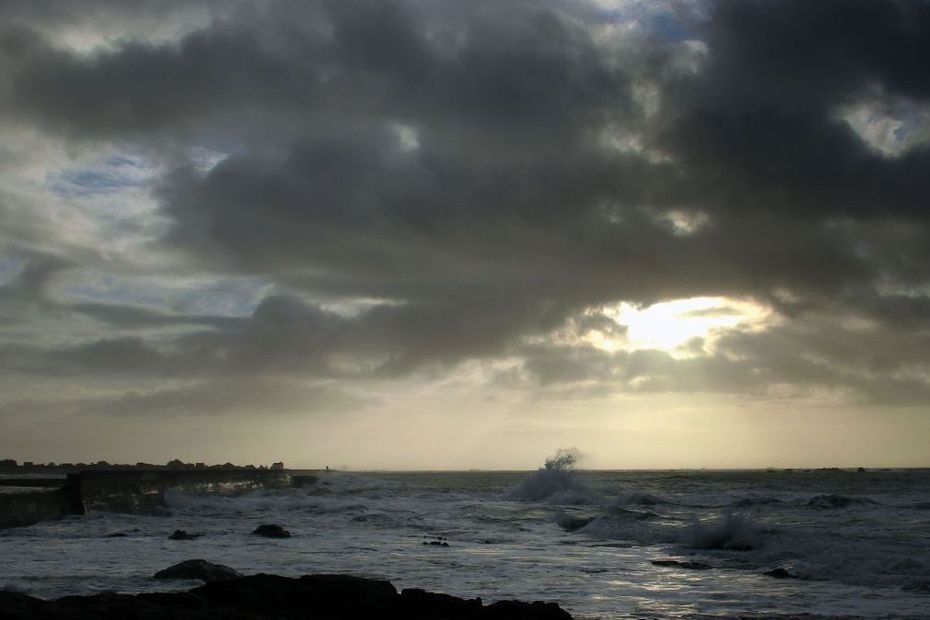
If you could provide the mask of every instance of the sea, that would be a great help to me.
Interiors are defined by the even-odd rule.
[[[135,592],[191,588],[200,582],[154,582],[152,573],[185,559],[202,558],[249,573],[265,572],[291,576],[314,573],[340,573],[388,579],[399,588],[419,588],[492,602],[505,599],[555,601],[578,619],[779,617],[930,618],[930,470],[577,471],[571,458],[555,457],[533,472],[321,472],[317,484],[301,488],[257,491],[234,496],[166,494],[167,508],[149,516],[98,512],[0,531],[0,587],[46,598],[106,591]],[[257,525],[277,523],[292,532],[288,539],[268,539],[250,534]],[[201,535],[195,541],[168,540],[176,528]]]

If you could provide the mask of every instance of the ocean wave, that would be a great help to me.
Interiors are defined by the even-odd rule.
[[[776,504],[780,504],[781,500],[777,498],[768,496],[753,496],[751,497],[746,497],[733,501],[730,505],[736,508],[747,508],[759,506],[764,506]]]
[[[803,504],[807,507],[820,510],[828,510],[859,506],[878,505],[878,502],[867,498],[846,496],[835,494],[827,494],[825,495],[818,495],[811,498]]]
[[[575,531],[595,539],[633,541],[643,544],[650,545],[660,543],[669,543],[674,541],[674,536],[666,526],[652,522],[650,517],[638,517],[629,513],[610,511],[612,512],[594,518]]]
[[[666,499],[652,494],[641,492],[631,492],[620,496],[617,502],[618,505],[634,505],[653,506],[663,504],[674,504]]]
[[[678,534],[678,543],[684,547],[702,550],[748,551],[760,548],[763,543],[764,528],[760,525],[745,515],[736,513],[724,514],[721,520],[709,522],[703,522],[695,519]]]

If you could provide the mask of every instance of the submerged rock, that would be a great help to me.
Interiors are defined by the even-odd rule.
[[[253,534],[271,538],[286,538],[291,536],[290,532],[284,529],[282,526],[274,524],[262,524],[255,529],[252,533]]]
[[[183,530],[177,529],[173,533],[167,537],[172,540],[193,540],[199,538],[201,534],[190,534]]]
[[[574,532],[586,526],[594,520],[594,516],[579,516],[563,515],[557,519],[558,525],[564,530],[568,532]]]
[[[693,561],[681,561],[669,559],[662,560],[655,560],[651,561],[651,564],[662,567],[674,567],[695,570],[706,570],[712,568],[710,565],[704,563]]]
[[[241,573],[225,565],[211,563],[201,559],[193,559],[181,562],[156,573],[153,577],[160,580],[181,579],[198,579],[207,583],[232,580],[242,577]]]

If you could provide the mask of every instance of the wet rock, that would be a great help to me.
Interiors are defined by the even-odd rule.
[[[482,599],[463,599],[446,594],[429,592],[416,588],[402,590],[400,597],[400,606],[404,613],[412,617],[428,617],[428,613],[432,610],[442,610],[447,617],[458,618],[473,618],[478,617],[482,609]]]
[[[422,543],[423,545],[441,547],[449,547],[450,545],[446,542],[445,542],[438,540],[435,540],[431,541],[425,541]]]
[[[8,614],[14,617],[18,616],[23,618],[32,617],[38,617],[38,613],[45,602],[41,599],[36,598],[18,592],[8,591],[0,591],[0,616]]]
[[[397,590],[389,581],[363,578],[348,575],[328,574],[304,575],[299,580],[302,586],[313,590],[317,596],[332,598],[362,598],[375,601],[393,599],[397,594]]]
[[[192,534],[188,533],[184,530],[177,529],[173,533],[167,537],[172,540],[194,540],[200,537],[200,534]]]
[[[529,603],[517,601],[499,601],[485,608],[481,617],[496,620],[571,620],[570,614],[561,608],[555,603],[538,601]]]
[[[201,559],[193,559],[181,562],[156,573],[153,577],[160,580],[179,579],[198,579],[207,583],[232,580],[242,577],[241,573],[225,565],[211,563]]]
[[[704,563],[693,561],[681,561],[669,559],[665,559],[661,560],[655,560],[651,561],[651,564],[662,567],[674,567],[695,570],[706,570],[712,568],[710,565]]]
[[[255,529],[251,534],[272,538],[286,538],[291,536],[290,532],[284,529],[282,526],[274,524],[262,524]]]

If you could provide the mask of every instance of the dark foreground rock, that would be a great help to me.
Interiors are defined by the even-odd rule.
[[[140,594],[135,596],[106,593],[82,597],[65,597],[51,602],[12,592],[0,592],[0,620],[34,619],[73,620],[80,618],[129,618],[194,620],[227,618],[235,620],[312,618],[316,620],[463,620],[470,619],[493,620],[571,620],[571,616],[555,603],[504,601],[484,606],[480,599],[466,599],[414,589],[405,590],[399,594],[390,582],[342,575],[309,575],[296,579],[264,574],[212,582],[185,592]]]
[[[193,559],[181,562],[156,573],[153,577],[159,580],[182,579],[198,579],[208,583],[213,582],[230,580],[244,576],[234,569],[224,565],[211,563],[201,559]]]

